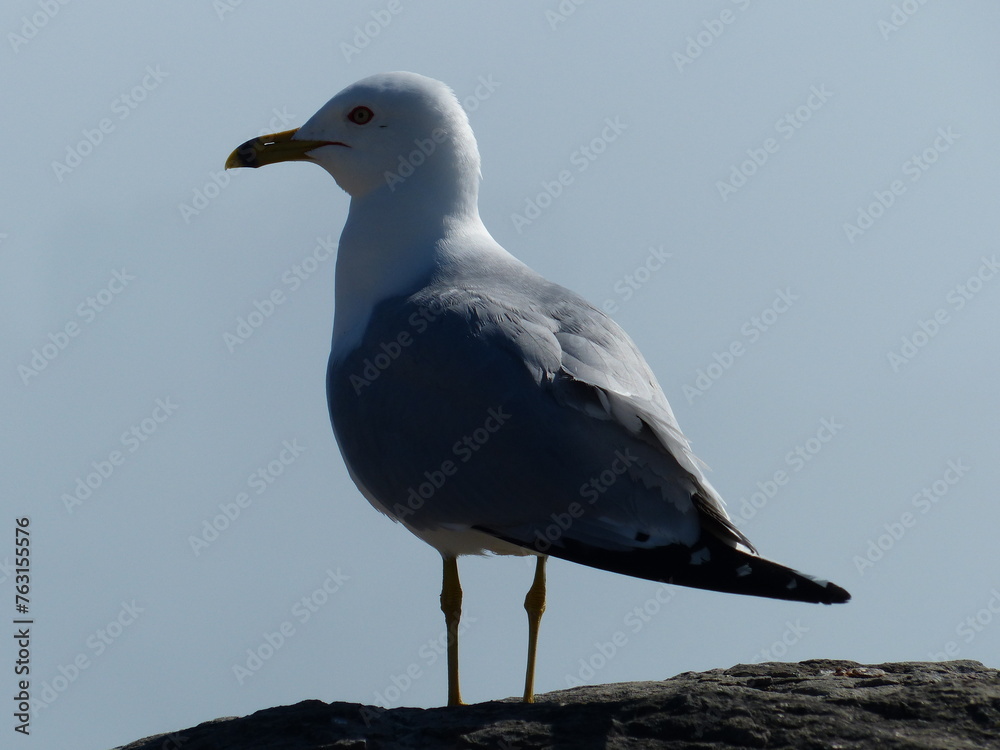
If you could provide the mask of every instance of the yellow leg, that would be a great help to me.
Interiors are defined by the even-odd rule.
[[[445,616],[447,633],[448,691],[448,706],[463,705],[460,691],[459,676],[459,652],[458,648],[459,624],[461,616],[462,593],[458,572],[457,557],[444,556],[442,593],[440,598],[442,610]]]
[[[534,678],[538,635],[542,615],[545,610],[546,589],[545,582],[545,564],[548,558],[540,555],[537,559],[536,569],[532,585],[525,598],[524,606],[528,616],[529,634],[528,653],[524,694],[524,703],[534,703]]]

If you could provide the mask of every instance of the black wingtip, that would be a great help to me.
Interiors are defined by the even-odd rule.
[[[529,544],[482,529],[503,539],[536,551],[592,567],[644,579],[722,592],[801,602],[829,604],[844,603],[851,599],[850,593],[836,584],[813,577],[767,559],[738,550],[709,535],[693,547],[680,544],[648,549],[610,550],[597,547],[566,537],[557,544],[547,545],[545,549],[536,549]]]
[[[851,594],[843,588],[831,582],[827,582],[826,587],[829,597],[829,598],[821,603],[830,604],[845,603],[851,600]]]

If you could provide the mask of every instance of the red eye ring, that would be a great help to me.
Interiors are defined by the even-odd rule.
[[[348,115],[348,119],[355,124],[364,125],[370,122],[374,118],[374,114],[370,108],[363,106],[358,106],[351,110]]]

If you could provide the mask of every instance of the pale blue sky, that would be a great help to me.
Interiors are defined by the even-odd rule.
[[[1000,7],[991,2],[941,3],[793,2],[365,4],[188,2],[99,5],[15,0],[0,13],[6,152],[0,225],[3,439],[0,599],[7,624],[13,619],[13,519],[32,519],[32,697],[42,701],[20,746],[103,748],[214,718],[310,698],[432,707],[445,699],[438,553],[372,510],[345,473],[328,421],[323,384],[332,323],[334,258],[349,199],[322,170],[301,163],[222,173],[226,155],[250,136],[298,126],[343,86],[377,71],[410,70],[444,80],[466,102],[483,157],[482,216],[501,244],[545,275],[610,308],[640,345],[729,509],[764,555],[837,582],[855,595],[847,606],[823,607],[671,588],[552,560],[538,666],[539,693],[581,682],[641,680],[765,659],[845,658],[866,662],[957,656],[1000,666],[1000,557],[996,544],[1000,396],[997,146]],[[520,694],[531,562],[519,559],[462,559],[467,629],[462,644],[463,691],[470,702]],[[10,636],[0,657],[4,695],[15,689]],[[269,640],[281,646],[253,671],[246,650],[266,651]],[[215,537],[204,528],[227,510],[234,519]],[[238,345],[228,338],[250,317],[258,326]],[[13,734],[9,702],[0,733]]]

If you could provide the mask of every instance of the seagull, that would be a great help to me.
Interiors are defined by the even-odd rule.
[[[530,629],[523,701],[533,702],[538,631],[545,606],[545,565],[549,556],[639,578],[716,591],[824,604],[849,601],[847,590],[763,558],[727,515],[721,497],[706,479],[653,372],[630,337],[608,315],[573,292],[542,277],[505,250],[488,232],[479,215],[480,154],[467,116],[452,90],[440,81],[405,71],[365,77],[337,94],[300,128],[248,140],[230,154],[225,168],[258,167],[285,161],[310,161],[324,168],[351,197],[336,264],[334,331],[327,375],[328,406],[334,432],[350,476],[369,503],[439,551],[444,561],[441,603],[447,631],[448,705],[460,705],[458,636],[462,599],[457,560],[461,555],[535,555],[535,574],[524,603]]]

